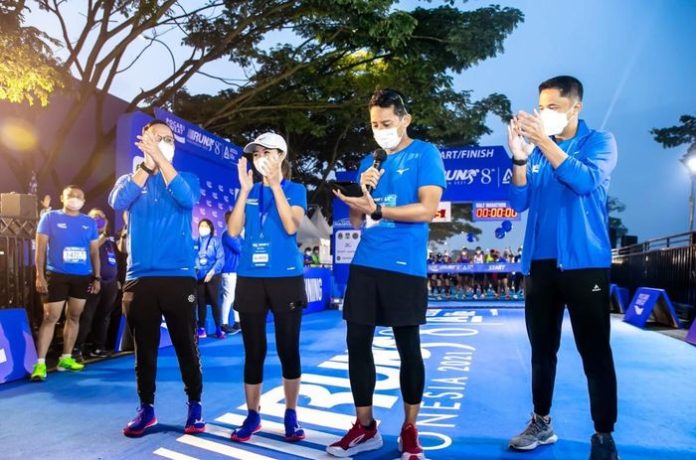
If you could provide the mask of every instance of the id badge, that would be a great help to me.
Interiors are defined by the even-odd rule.
[[[252,242],[251,246],[252,250],[252,267],[257,268],[269,268],[271,261],[271,243],[267,241],[263,241],[259,242]]]
[[[85,248],[81,247],[65,247],[63,250],[63,262],[67,264],[82,264],[87,262],[87,252]]]

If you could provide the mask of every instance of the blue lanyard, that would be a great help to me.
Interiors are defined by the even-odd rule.
[[[272,209],[274,202],[273,192],[269,187],[269,191],[271,194],[269,203],[267,207],[264,206],[264,192],[265,188],[262,182],[259,189],[259,228],[260,236],[263,240],[264,235],[263,228],[268,217]],[[284,193],[285,189],[286,182],[284,178],[280,185]]]
[[[206,244],[205,253],[207,257],[207,254],[210,243],[212,239],[212,234],[208,236],[208,240]],[[201,238],[199,235],[198,241],[199,247],[199,251],[202,246],[201,243]]]

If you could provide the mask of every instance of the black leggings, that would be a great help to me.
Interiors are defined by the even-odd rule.
[[[354,401],[357,407],[371,406],[376,380],[376,372],[372,348],[375,326],[360,324],[348,321],[347,326],[347,342],[349,357],[349,375]],[[394,335],[401,362],[400,373],[400,381],[402,396],[405,403],[413,405],[421,403],[424,388],[425,372],[420,346],[419,326],[402,326],[393,328]]]
[[[219,290],[221,282],[221,275],[217,274],[212,277],[210,282],[206,283],[202,280],[197,280],[197,290],[198,320],[198,328],[206,328],[207,310],[207,304],[210,304],[212,309],[214,320],[216,327],[220,327],[222,324],[221,313],[221,308],[219,300]]]
[[[267,313],[250,313],[240,312],[240,322],[245,352],[244,379],[246,384],[255,385],[263,382],[263,366],[267,349],[266,331]],[[301,373],[299,346],[299,338],[302,314],[301,308],[292,311],[280,312],[274,312],[276,348],[282,367],[282,374],[285,379],[300,379]]]

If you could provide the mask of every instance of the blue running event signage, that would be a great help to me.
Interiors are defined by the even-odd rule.
[[[30,373],[33,366],[37,359],[36,351],[25,309],[21,308],[0,310],[0,384],[23,378]]]
[[[174,133],[176,150],[173,164],[177,169],[195,174],[199,177],[201,188],[201,197],[193,212],[194,227],[202,218],[210,219],[214,224],[218,235],[225,229],[224,214],[233,207],[238,191],[237,163],[242,154],[242,148],[205,130],[163,109],[155,108],[155,116],[168,124]],[[142,153],[134,144],[144,125],[153,119],[140,111],[121,115],[118,123],[117,146],[117,175],[130,173],[143,160]]]
[[[428,273],[515,273],[521,271],[521,264],[517,263],[491,263],[479,264],[470,263],[466,264],[428,264]]]
[[[657,323],[677,328],[681,328],[681,324],[677,316],[669,298],[665,290],[652,288],[640,287],[636,292],[625,313],[624,321],[642,329],[651,318]]]
[[[442,197],[442,201],[463,202],[504,201],[508,199],[508,191],[512,177],[512,166],[511,159],[503,146],[463,146],[459,147],[441,148],[440,150],[446,172],[447,188]]]

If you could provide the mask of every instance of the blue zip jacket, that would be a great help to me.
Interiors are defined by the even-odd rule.
[[[212,269],[216,275],[220,274],[225,261],[225,255],[220,240],[211,235],[203,238],[199,237],[194,244],[197,255],[195,262],[195,267],[198,281],[204,279],[209,271]]]
[[[580,119],[577,133],[567,152],[568,157],[555,171],[538,147],[530,155],[527,167],[527,186],[510,186],[510,205],[518,212],[529,210],[522,254],[522,272],[528,275],[531,267],[531,260],[534,253],[536,232],[539,216],[539,201],[544,192],[543,182],[550,177],[564,185],[561,195],[557,229],[558,235],[557,265],[559,269],[568,270],[590,268],[608,268],[611,264],[611,249],[608,232],[608,220],[607,201],[610,176],[617,163],[617,147],[614,137],[611,133],[589,129],[584,121]]]
[[[242,237],[233,237],[225,230],[222,236],[222,240],[225,258],[224,265],[222,269],[222,273],[236,273],[239,265],[242,243]]]
[[[142,188],[133,182],[132,175],[128,174],[119,178],[109,196],[108,202],[116,211],[129,210],[128,238],[128,263],[126,279],[132,280],[144,277],[188,277],[195,278],[195,251],[192,243],[192,210],[200,196],[200,187],[198,177],[189,173],[179,172],[167,187],[161,173],[149,177]]]

